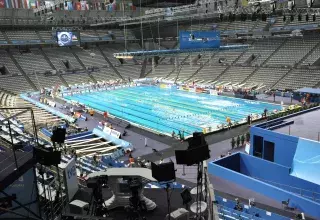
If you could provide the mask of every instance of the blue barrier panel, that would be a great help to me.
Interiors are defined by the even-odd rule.
[[[319,170],[320,166],[320,143],[315,141],[299,138],[299,139],[295,155],[293,159],[292,167],[291,171],[291,175],[308,181],[316,184],[320,185],[320,174]]]
[[[314,201],[307,194],[300,195],[300,191],[295,193],[288,191],[294,188],[291,185],[301,186],[302,185],[309,189],[317,191],[318,186],[309,182],[293,177],[289,175],[289,168],[248,155],[239,152],[240,156],[240,172],[236,172],[230,169],[229,166],[222,166],[220,161],[210,162],[208,166],[208,171],[210,174],[235,183],[241,186],[261,194],[280,202],[290,200],[289,206],[295,208],[299,211],[320,219],[320,205],[318,202]],[[273,181],[263,181],[259,179],[270,179]],[[287,185],[277,184],[278,180]],[[237,154],[235,154],[229,157],[233,157]],[[224,158],[219,160],[224,160],[226,159]],[[304,192],[308,192],[305,189]]]
[[[0,44],[8,44],[8,42],[6,41],[0,41]]]
[[[43,109],[68,121],[72,123],[76,120],[72,117],[62,113],[60,111],[56,110],[53,108],[47,105],[41,103],[33,99],[28,97],[28,96],[24,94],[20,94],[20,97],[25,100]]]
[[[92,136],[88,136],[86,135],[92,134],[92,131],[87,131],[89,132],[78,133],[80,134],[74,134],[67,137],[66,136],[66,140],[71,139],[75,139],[80,140],[85,139],[92,138]],[[86,136],[85,137],[81,138],[82,136]]]
[[[51,132],[45,128],[42,128],[40,129],[42,133],[48,137],[51,137],[52,136],[52,132]]]
[[[219,48],[220,46],[220,32],[214,31],[196,31],[192,32],[188,31],[181,31],[180,34],[180,49],[197,48]]]
[[[92,133],[98,136],[103,138],[108,141],[112,141],[113,144],[123,146],[121,147],[127,148],[131,148],[132,146],[132,144],[128,142],[121,139],[119,139],[108,134],[107,134],[99,129],[95,128],[96,129],[93,129]]]

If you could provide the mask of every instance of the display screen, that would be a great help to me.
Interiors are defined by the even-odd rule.
[[[61,46],[69,46],[76,45],[80,44],[79,33],[80,32],[70,31],[64,31],[62,32],[57,32],[57,37],[58,45]]]

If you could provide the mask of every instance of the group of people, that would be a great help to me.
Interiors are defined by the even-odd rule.
[[[182,141],[184,140],[184,131],[180,132],[182,131],[179,130],[177,135],[173,129],[172,133],[172,137],[175,138],[176,138]]]

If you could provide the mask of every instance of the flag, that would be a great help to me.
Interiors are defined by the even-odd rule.
[[[12,2],[9,0],[5,0],[6,5],[5,3],[6,7],[6,8],[10,8],[10,6],[9,2]]]
[[[72,2],[67,2],[67,10],[74,10],[73,7],[73,6]]]
[[[242,6],[248,6],[248,0],[242,0]]]
[[[76,9],[77,10],[81,10],[81,6],[80,2],[76,2],[75,10]]]
[[[36,8],[36,5],[35,0],[29,0],[29,8],[34,9]]]
[[[5,5],[5,0],[0,0],[0,8],[5,8],[6,4]]]
[[[29,7],[29,5],[28,0],[23,0],[23,4],[25,9],[28,9]]]
[[[81,6],[81,10],[86,10],[86,1],[82,1],[80,2]]]

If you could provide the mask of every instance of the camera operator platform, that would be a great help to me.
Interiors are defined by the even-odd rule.
[[[145,205],[146,210],[150,211],[155,209],[157,205],[151,200],[147,198],[143,195],[144,186],[151,182],[156,182],[157,180],[152,177],[151,170],[146,168],[111,168],[106,171],[100,171],[92,173],[88,175],[88,180],[93,179],[99,178],[104,176],[108,176],[108,182],[107,184],[112,193],[112,197],[104,202],[104,204],[108,210],[110,210],[119,207],[123,207],[130,206],[131,204],[130,200],[133,196],[133,188],[136,194],[138,195],[134,195],[139,198],[139,201],[142,201]],[[138,188],[137,183],[141,184]]]

